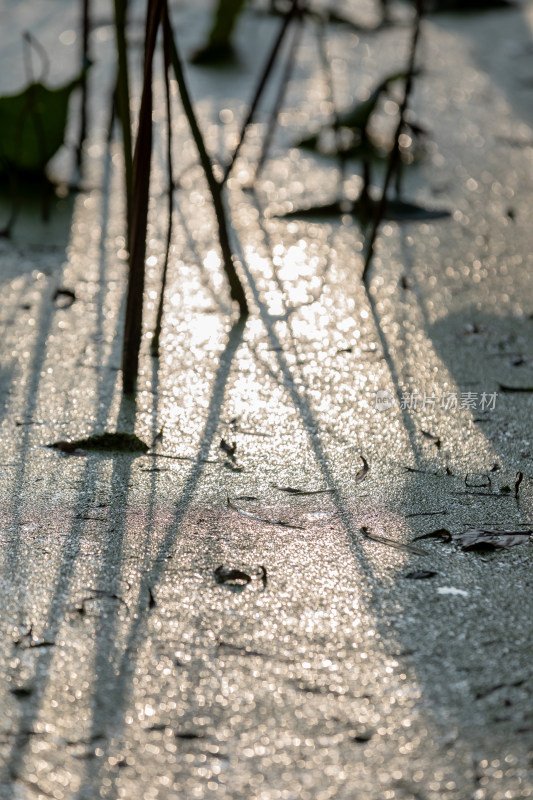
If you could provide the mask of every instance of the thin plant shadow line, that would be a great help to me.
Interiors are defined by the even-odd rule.
[[[243,340],[245,321],[238,319],[231,328],[226,346],[220,357],[220,361],[213,385],[204,428],[202,433],[196,458],[190,470],[180,495],[174,505],[175,511],[164,538],[152,559],[152,568],[145,576],[144,586],[140,590],[135,607],[130,607],[129,617],[133,620],[120,662],[110,678],[114,681],[113,702],[113,709],[107,709],[107,721],[114,726],[115,736],[119,718],[124,716],[126,702],[130,692],[131,656],[141,631],[151,611],[145,587],[149,586],[154,591],[165,569],[166,558],[173,550],[183,520],[192,502],[194,494],[203,474],[204,462],[208,456],[219,425],[225,390],[235,355]],[[95,776],[85,776],[90,783],[91,791],[96,792],[101,781],[100,774],[104,768],[104,763]],[[88,787],[86,782],[76,795],[77,800],[86,797]],[[105,660],[105,651],[100,655]],[[194,602],[194,596],[189,601]]]
[[[37,406],[39,386],[41,382],[41,370],[46,358],[48,343],[48,337],[56,310],[54,306],[50,304],[47,294],[41,295],[41,304],[40,323],[34,339],[36,344],[31,365],[28,370],[30,377],[24,404],[27,416],[31,419]],[[20,526],[19,506],[26,472],[27,453],[29,448],[30,430],[25,426],[21,444],[19,450],[21,457],[15,480],[16,487],[12,500],[12,513],[16,526]],[[105,280],[105,270],[104,266],[106,259],[105,241],[107,236],[108,204],[105,189],[110,180],[111,157],[108,152],[109,157],[106,161],[106,168],[104,174],[102,221],[100,244],[99,275],[101,280]],[[104,290],[102,284],[97,301],[97,322],[96,326],[97,334],[101,334],[103,322],[103,314]],[[10,567],[16,574],[18,557],[18,545],[15,552],[10,554]],[[97,411],[97,420],[101,413],[107,414],[107,409],[102,406],[103,396],[99,395],[96,405]],[[46,286],[44,292],[49,291]]]
[[[125,463],[122,458],[114,460],[112,474],[110,478],[109,507],[120,504],[123,510],[103,534],[101,544],[102,555],[99,561],[99,570],[95,579],[96,589],[120,597],[119,588],[125,564],[123,557],[125,536],[128,532],[126,510],[129,494],[129,484],[134,458],[127,457]],[[100,733],[105,726],[107,712],[103,700],[106,696],[106,692],[115,679],[115,665],[120,649],[120,614],[124,607],[118,600],[106,615],[106,625],[96,632],[93,651],[93,680],[91,684],[92,710],[91,730],[89,736],[90,741]],[[134,398],[122,395],[119,417],[128,421],[120,427],[125,430],[134,428],[136,405]],[[151,531],[150,519],[144,533],[145,543]],[[141,584],[140,596],[145,595]]]
[[[296,385],[289,365],[284,354],[280,341],[274,329],[275,323],[262,300],[253,275],[249,267],[240,242],[236,235],[233,231],[233,247],[238,256],[255,304],[259,311],[260,316],[277,359],[284,387],[301,419],[306,431],[318,465],[324,477],[325,484],[336,490],[332,496],[339,514],[353,544],[356,549],[361,568],[367,578],[373,577],[374,572],[359,543],[360,538],[354,525],[352,515],[341,497],[339,489],[319,434],[319,425],[314,415],[306,395],[300,392]]]
[[[65,537],[65,543],[62,549],[63,555],[58,556],[59,572],[55,580],[55,588],[51,598],[43,633],[45,640],[54,641],[63,622],[64,616],[65,600],[74,575],[87,522],[84,518],[87,514],[95,497],[99,481],[98,473],[89,459],[86,464],[79,482],[80,489],[69,532]],[[33,727],[40,713],[42,701],[49,678],[51,663],[54,657],[53,648],[46,647],[39,650],[33,666],[33,674],[38,677],[37,690],[32,698],[31,708],[22,714],[17,732],[13,732],[13,747],[10,755],[6,760],[6,767],[0,774],[0,785],[10,785],[17,780],[20,766],[23,762],[27,749],[30,744]],[[106,404],[105,393],[99,395],[100,420],[106,407],[108,413],[114,392],[110,392]],[[104,377],[101,384],[105,383]]]
[[[407,408],[401,402],[402,393],[400,379],[378,312],[377,305],[370,288],[365,285],[364,290],[372,315],[373,322],[378,335],[383,356],[387,365],[398,401],[398,405],[402,413],[402,421],[409,438],[411,449],[418,468],[422,461],[416,435],[417,429],[415,424],[408,412]],[[256,190],[249,192],[259,213],[259,224],[266,241],[270,243],[270,235],[262,222],[264,217],[261,205]],[[273,266],[274,278],[282,295],[284,294],[284,290],[275,267]],[[329,258],[323,277],[325,286],[327,273],[331,267],[333,261]],[[289,323],[288,327],[294,346],[296,341],[292,327]],[[270,325],[276,320],[270,315]],[[249,275],[247,280],[251,280]]]
[[[71,583],[84,534],[85,522],[82,518],[90,508],[98,482],[98,475],[88,460],[81,477],[77,504],[70,530],[66,537],[62,556],[57,557],[61,566],[49,607],[43,638],[53,641],[59,631],[64,607],[64,598]],[[0,774],[0,785],[17,780],[18,771],[30,742],[32,728],[39,714],[53,656],[52,648],[42,648],[34,665],[34,674],[39,676],[38,697],[33,696],[31,709],[22,715],[18,730],[14,735],[14,744],[11,756],[6,761],[10,768]],[[42,365],[46,356],[48,334],[55,311],[54,307],[46,306],[46,297],[43,301],[42,321],[36,340],[40,346],[36,349],[27,396],[28,400],[26,406],[32,412],[36,405]],[[116,380],[108,382],[108,370],[103,371],[96,399],[96,427],[105,425],[112,402]],[[17,481],[18,490],[14,502],[12,515],[20,528],[19,506],[26,469],[26,454],[29,447],[28,441],[29,433],[25,431],[22,452],[22,460]],[[101,234],[99,274],[105,278],[107,219],[104,201]],[[123,298],[121,309],[117,315],[117,326],[109,361],[110,366],[120,351],[120,341],[119,332],[124,302]],[[19,536],[14,555],[10,553],[9,566],[10,571],[18,569]],[[104,301],[104,290],[102,287],[98,307],[101,308]],[[103,312],[96,319],[103,321]],[[68,550],[69,558],[64,558]]]

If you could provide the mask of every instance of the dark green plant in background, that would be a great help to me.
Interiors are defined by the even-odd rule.
[[[45,176],[46,166],[64,142],[68,114],[69,102],[72,92],[82,84],[83,71],[72,80],[60,87],[52,89],[40,82],[34,82],[18,94],[0,97],[0,172],[24,173],[41,178]]]

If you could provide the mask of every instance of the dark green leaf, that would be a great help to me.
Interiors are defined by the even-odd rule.
[[[18,94],[0,97],[0,171],[10,170],[42,174],[47,163],[63,144],[67,120],[69,99],[73,90],[81,84],[84,70],[76,78],[65,85],[56,89],[50,89],[40,83],[33,83]]]
[[[238,18],[243,8],[245,0],[218,0],[207,43],[192,56],[191,61],[197,64],[213,64],[231,60],[234,54],[231,38]]]

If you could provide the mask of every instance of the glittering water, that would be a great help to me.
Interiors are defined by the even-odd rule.
[[[3,718],[0,724],[1,798],[259,798],[263,800],[325,800],[329,798],[519,798],[533,793],[526,752],[531,741],[529,545],[484,557],[435,540],[417,542],[424,556],[376,540],[380,537],[403,544],[439,526],[456,533],[469,526],[513,528],[531,520],[531,394],[499,394],[493,412],[460,405],[464,394],[498,393],[498,383],[531,386],[530,204],[531,133],[526,80],[532,56],[527,11],[434,20],[426,24],[415,111],[432,131],[428,159],[406,177],[406,190],[421,202],[451,208],[451,221],[382,227],[369,294],[361,284],[363,234],[348,216],[337,223],[280,220],[283,212],[336,197],[337,167],[294,148],[293,141],[331,112],[312,30],[306,32],[273,152],[254,193],[245,190],[259,151],[264,115],[253,129],[227,190],[235,247],[253,310],[245,328],[235,322],[220,265],[210,201],[176,96],[175,163],[180,179],[159,365],[148,356],[165,241],[164,111],[157,106],[145,324],[137,404],[121,400],[119,366],[126,265],[120,147],[104,144],[108,110],[101,87],[112,84],[113,35],[108,8],[102,3],[95,40],[93,132],[87,150],[86,190],[54,209],[51,228],[22,216],[12,241],[0,241],[3,282],[2,417],[0,460]],[[241,21],[243,68],[214,73],[191,68],[190,77],[209,147],[224,158],[232,147],[258,65],[257,53],[277,24],[250,14]],[[368,94],[377,77],[404,63],[408,30],[394,28],[369,38],[333,28],[328,38],[337,101],[344,107]],[[21,29],[30,26],[52,54],[50,80],[60,79],[75,66],[76,16],[68,4],[42,10],[23,3],[9,14]],[[134,431],[155,449],[149,456],[66,456],[42,445],[115,428]],[[204,18],[192,7],[174,9],[180,37],[199,41]],[[3,89],[16,89],[15,36],[3,33]],[[488,472],[496,499],[463,493],[465,473]],[[242,570],[252,578],[244,587],[217,583],[213,573],[219,564]],[[77,300],[65,309],[51,299],[58,286],[74,288]],[[513,485],[517,470],[526,473],[519,504],[499,489]],[[437,399],[412,409],[405,398],[416,393]],[[376,409],[377,390],[390,392],[392,408]],[[437,571],[431,580],[405,580],[412,570]],[[356,197],[361,180],[354,174],[345,183],[347,196]],[[458,409],[441,408],[442,395],[458,394]],[[140,44],[142,7],[134,7],[134,32]],[[275,487],[334,491],[299,496]],[[237,446],[232,459],[219,447],[221,439]],[[363,455],[371,469],[360,480]],[[67,169],[64,153],[55,168]]]

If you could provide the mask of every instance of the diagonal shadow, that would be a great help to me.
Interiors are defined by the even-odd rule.
[[[89,456],[80,481],[80,494],[76,503],[71,525],[59,558],[60,568],[52,595],[44,628],[44,639],[54,642],[65,614],[65,599],[72,581],[86,526],[85,519],[95,496],[98,483],[98,472]],[[13,744],[10,753],[5,762],[6,766],[0,775],[0,785],[12,785],[17,779],[30,743],[48,683],[54,648],[46,647],[38,650],[38,654],[33,664],[33,674],[39,677],[32,695],[32,701],[22,712],[17,730],[13,732]],[[100,344],[103,338],[105,292],[107,269],[107,253],[105,243],[107,238],[109,214],[108,200],[112,161],[109,149],[106,154],[102,195],[100,254],[98,270],[100,288],[96,300],[96,332],[99,356],[103,359],[103,350]],[[49,335],[55,311],[46,297],[43,299],[39,326],[35,338],[36,344],[29,372],[30,378],[26,395],[25,408],[29,417],[33,416],[36,407],[42,369],[46,356]],[[124,300],[117,316],[117,325],[108,362],[103,369],[99,387],[95,400],[95,427],[105,427],[112,401],[115,381],[110,382],[106,378],[118,358],[120,347],[120,336]],[[25,428],[20,448],[21,457],[17,469],[11,514],[17,528],[21,525],[20,510],[27,467],[28,455],[31,447],[29,430]],[[6,568],[9,574],[16,574],[21,568],[19,552],[21,543],[18,533],[6,560]],[[24,594],[16,599],[19,609],[24,609]],[[17,590],[19,594],[24,590],[19,584]]]
[[[166,557],[173,552],[180,527],[191,504],[197,487],[203,475],[204,463],[208,457],[219,425],[225,390],[235,355],[243,339],[245,322],[239,319],[231,328],[226,346],[220,357],[220,362],[213,385],[204,428],[201,435],[197,454],[175,506],[174,516],[160,545],[152,559],[151,567],[147,572],[135,605],[130,606],[129,615],[133,621],[121,657],[114,661],[112,655],[117,653],[117,645],[107,633],[99,636],[97,643],[96,663],[101,671],[97,678],[93,699],[93,730],[95,734],[105,726],[122,727],[130,691],[131,671],[131,653],[151,612],[146,590],[147,586],[154,590],[164,571]],[[86,775],[86,781],[75,796],[79,799],[98,796],[104,765],[91,775]],[[116,551],[114,547],[108,554],[109,564],[104,557],[101,573],[106,576],[106,569],[117,571]],[[105,686],[105,695],[111,699],[108,704],[99,704],[99,694]],[[116,627],[118,612],[117,608],[112,629]]]

